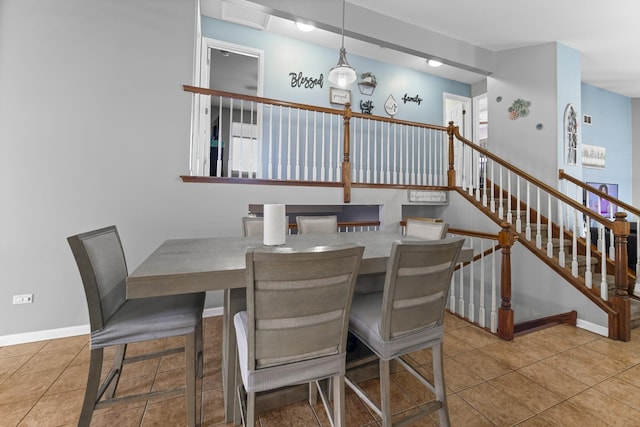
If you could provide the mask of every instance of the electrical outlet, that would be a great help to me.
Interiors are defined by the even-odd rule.
[[[14,295],[13,298],[13,304],[25,304],[32,303],[33,301],[33,294],[25,294],[21,295]]]

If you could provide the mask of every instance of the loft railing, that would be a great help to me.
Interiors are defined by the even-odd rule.
[[[446,127],[401,121],[352,112],[348,105],[342,110],[326,108],[185,86],[184,90],[207,98],[205,103],[217,112],[218,138],[227,138],[226,153],[218,149],[215,177],[182,177],[186,181],[217,180],[225,176],[225,182],[267,182],[273,184],[329,186],[342,187],[344,203],[350,203],[352,187],[422,188],[426,186],[458,191],[501,226],[503,255],[516,239],[572,284],[609,316],[609,337],[626,341],[630,339],[630,311],[626,241],[630,228],[624,212],[618,212],[613,222],[590,210],[581,203],[506,162],[461,136],[452,122]],[[597,223],[614,233],[614,257],[606,257],[606,251],[593,248],[584,224]],[[501,301],[498,313],[503,313],[505,336],[512,336],[515,329],[510,301],[510,283],[501,284]],[[193,170],[205,171],[212,160],[200,144]],[[501,269],[510,268],[510,264],[502,262]],[[500,279],[511,276],[503,271]]]
[[[208,151],[209,141],[198,140],[194,144],[192,170],[198,176],[210,176],[209,171],[214,170],[213,177],[237,178],[238,183],[246,179],[295,182],[301,184],[339,185],[344,187],[344,201],[349,203],[351,187],[372,185],[433,186],[446,187],[448,150],[447,127],[430,125],[356,113],[347,106],[344,110],[320,107],[188,86],[184,86],[184,90],[205,98],[204,105],[211,105],[210,113],[216,124],[215,145],[220,149]],[[184,180],[195,180],[192,176]]]

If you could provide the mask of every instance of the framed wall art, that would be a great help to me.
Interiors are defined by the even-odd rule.
[[[338,88],[330,87],[330,104],[338,104],[342,105],[351,104],[351,91],[347,89],[342,89]]]

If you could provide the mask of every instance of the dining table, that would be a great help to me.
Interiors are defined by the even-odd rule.
[[[236,363],[237,355],[235,332],[233,328],[233,316],[246,308],[245,276],[246,252],[249,247],[264,247],[262,237],[215,237],[211,238],[191,238],[166,240],[127,277],[127,298],[141,298],[220,290],[224,291],[222,357],[222,373],[225,414],[225,421],[230,422],[239,420],[239,406],[236,394],[237,381],[236,374]],[[420,240],[416,238],[405,237],[398,233],[375,231],[371,232],[347,232],[321,235],[309,234],[287,234],[285,244],[280,247],[296,249],[356,243],[365,247],[358,274],[367,275],[385,272],[393,241],[404,240]],[[467,260],[472,252],[472,248],[464,249],[459,261]]]

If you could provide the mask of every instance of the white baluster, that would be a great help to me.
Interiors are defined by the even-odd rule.
[[[485,264],[484,243],[484,239],[481,238],[480,241],[480,296],[479,319],[478,318],[480,328],[484,328],[486,323],[485,315]]]
[[[551,258],[553,255],[553,244],[552,233],[553,229],[552,224],[552,202],[551,195],[552,194],[548,193],[548,219],[547,226],[548,224],[547,233],[547,256]]]
[[[315,110],[313,113],[313,149],[311,154],[312,160],[312,176],[311,180],[318,180],[317,175],[317,152],[318,154],[317,147],[317,113]]]
[[[494,244],[492,251],[492,264],[491,268],[492,278],[491,301],[491,324],[490,329],[492,333],[497,333],[497,306],[496,291],[497,285],[496,274],[495,261],[496,257],[495,248]]]
[[[542,245],[541,232],[541,207],[540,188],[536,186],[536,208],[537,212],[536,217],[536,247],[540,250]]]
[[[558,209],[559,231],[559,250],[558,257],[559,263],[561,267],[565,267],[565,258],[564,235],[564,218],[563,211],[564,203],[558,198]]]
[[[512,212],[512,202],[511,197],[512,193],[511,184],[511,174],[509,170],[507,168],[507,213],[506,218],[508,223],[511,224],[513,223]]]
[[[325,164],[325,151],[326,146],[325,131],[325,114],[323,111],[322,116],[322,126],[321,149],[321,159],[320,180],[322,181],[326,181],[326,174],[325,176],[326,171]]]
[[[521,189],[520,176],[516,175],[517,194],[516,213],[516,232],[521,233],[522,231],[521,208],[520,210],[521,192],[520,194]]]
[[[474,284],[475,280],[474,271],[474,263],[472,259],[469,265],[470,271],[470,276],[469,280],[470,286],[469,298],[468,311],[468,318],[471,323],[475,323],[475,312],[474,299],[475,295],[474,290]],[[474,243],[473,237],[469,238],[470,245],[473,249]]]

